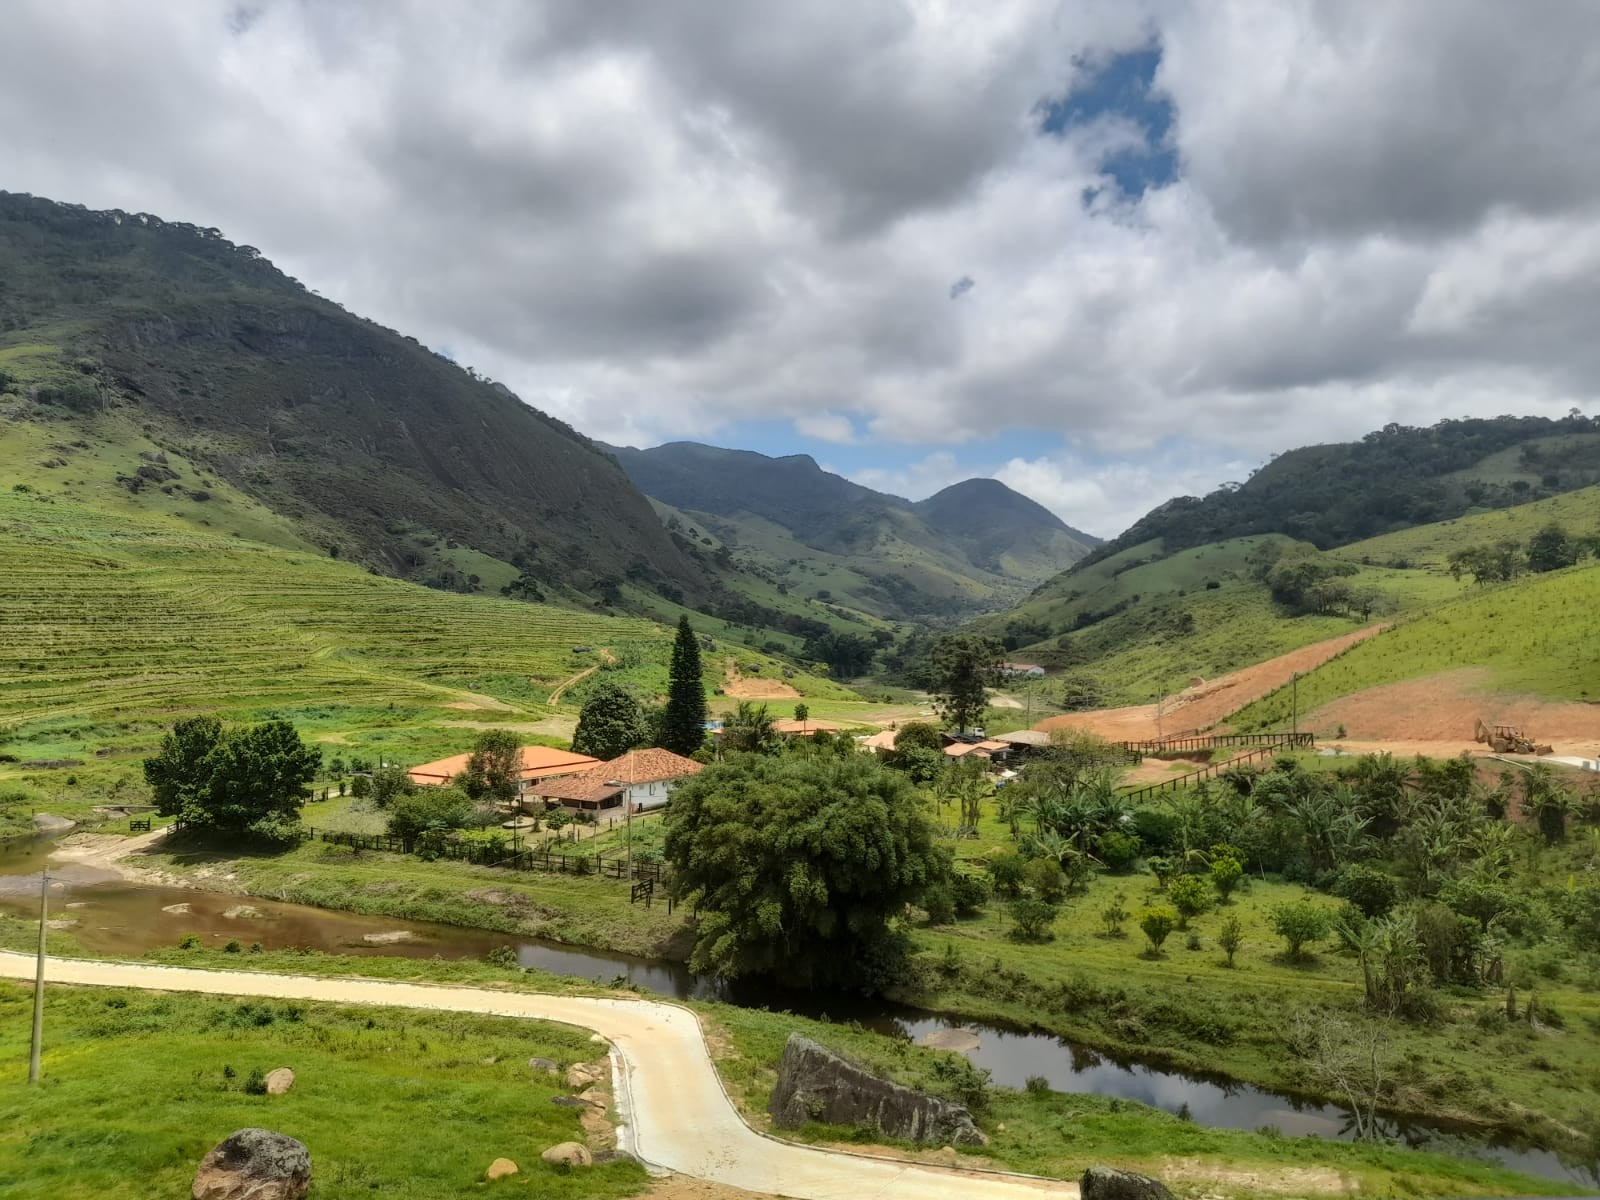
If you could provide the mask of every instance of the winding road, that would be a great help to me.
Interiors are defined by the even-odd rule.
[[[443,1010],[554,1021],[591,1030],[611,1043],[620,1143],[649,1166],[756,1192],[816,1200],[1033,1200],[1043,1197],[1077,1198],[1077,1185],[1025,1176],[941,1168],[789,1144],[759,1133],[746,1124],[723,1089],[696,1016],[689,1009],[661,1001],[500,992],[452,986],[219,971],[141,964],[52,958],[47,961],[47,982]],[[0,951],[0,977],[31,981],[36,967],[32,956]]]

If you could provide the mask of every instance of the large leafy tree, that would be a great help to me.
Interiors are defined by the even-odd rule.
[[[219,832],[277,832],[298,821],[300,805],[321,763],[320,751],[307,746],[290,723],[280,719],[229,729],[209,717],[179,721],[164,738],[156,755],[144,761],[144,773],[156,796],[158,811],[194,826]]]
[[[935,643],[931,657],[935,706],[940,715],[961,731],[980,723],[987,706],[988,689],[997,683],[1003,650],[999,642],[991,638],[976,635],[946,634]]]
[[[592,690],[582,705],[572,744],[574,752],[606,760],[614,759],[634,748],[644,744],[648,735],[643,713],[637,701],[627,692],[615,684],[601,683]]]
[[[700,913],[691,966],[723,977],[768,976],[792,985],[880,989],[895,978],[906,948],[894,920],[929,888],[943,884],[949,873],[948,855],[935,846],[921,799],[904,777],[867,757],[741,755],[678,784],[669,813],[665,852],[675,869],[674,888],[680,897],[694,900]]]
[[[509,804],[517,798],[522,767],[520,740],[514,733],[506,730],[487,730],[479,736],[459,780],[460,789],[473,801]]]
[[[679,622],[669,667],[668,697],[661,724],[660,747],[681,755],[691,755],[700,748],[704,740],[707,708],[703,683],[699,641],[684,615]]]
[[[757,704],[747,701],[740,701],[734,714],[725,721],[722,736],[722,749],[728,752],[772,753],[780,748],[779,737],[775,731],[774,720],[766,704]]]

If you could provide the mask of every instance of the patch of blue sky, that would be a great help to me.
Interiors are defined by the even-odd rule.
[[[1123,193],[1135,199],[1150,188],[1163,186],[1177,178],[1178,162],[1170,137],[1175,116],[1171,100],[1153,87],[1162,52],[1158,43],[1109,57],[1064,97],[1040,103],[1040,133],[1056,137],[1104,118],[1119,118],[1132,124],[1143,136],[1143,145],[1111,150],[1099,166],[1112,178]]]

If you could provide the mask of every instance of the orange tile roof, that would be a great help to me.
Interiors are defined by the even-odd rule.
[[[794,719],[781,719],[773,722],[773,731],[779,735],[807,734],[823,731],[837,733],[842,727],[837,724],[825,721],[810,720],[802,721]]]
[[[875,750],[895,750],[899,731],[893,730],[883,730],[864,739],[861,744],[865,748]]]
[[[549,746],[521,746],[522,766],[518,779],[525,781],[576,773],[598,765],[601,761],[593,757],[554,749]],[[471,756],[468,752],[411,768],[407,773],[414,783],[426,786],[443,786],[465,769]]]
[[[946,756],[955,757],[964,757],[975,754],[981,757],[988,757],[989,751],[984,745],[973,743],[958,743],[946,745],[943,752]]]
[[[619,795],[625,790],[622,786],[607,783],[594,778],[593,772],[583,775],[553,780],[539,784],[535,790],[539,799],[581,803],[601,801],[609,797]]]
[[[587,774],[632,784],[638,784],[667,781],[698,773],[704,769],[704,764],[661,748],[648,748],[631,751],[592,770]]]

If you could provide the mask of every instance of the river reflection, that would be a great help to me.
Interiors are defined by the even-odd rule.
[[[969,1029],[978,1035],[978,1047],[966,1055],[1002,1086],[1022,1089],[1030,1077],[1043,1077],[1053,1090],[1119,1097],[1188,1116],[1199,1125],[1346,1140],[1353,1134],[1346,1112],[1337,1106],[1304,1101],[1219,1077],[1206,1078],[1112,1056],[1049,1035],[976,1022],[959,1021],[878,1000],[777,991],[770,988],[720,984],[680,964],[435,923],[351,914],[270,900],[175,888],[130,885],[101,871],[65,864],[52,867],[51,915],[88,953],[131,954],[172,946],[191,933],[215,949],[234,942],[271,949],[306,948],[340,954],[480,960],[499,948],[512,946],[521,966],[602,983],[621,981],[648,992],[677,999],[711,999],[809,1016],[855,1021],[880,1033],[916,1040],[945,1029]],[[1503,1145],[1434,1124],[1394,1121],[1388,1132],[1405,1143],[1488,1161],[1564,1182],[1600,1185],[1600,1165],[1568,1167],[1549,1151]],[[0,912],[32,920],[37,912],[40,870],[46,865],[51,843],[33,840],[0,846]]]

